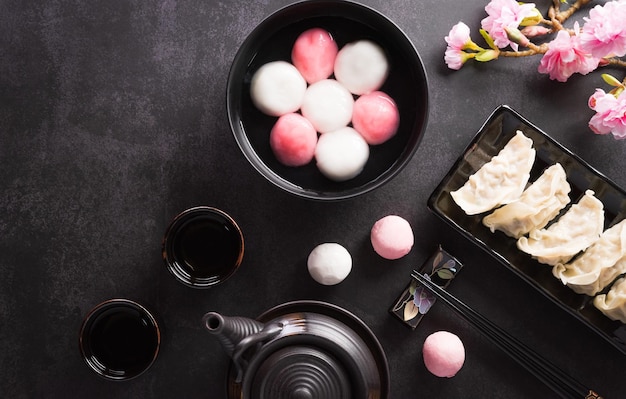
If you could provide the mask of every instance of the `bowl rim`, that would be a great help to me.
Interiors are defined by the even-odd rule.
[[[262,19],[246,37],[236,53],[229,71],[226,88],[226,96],[227,114],[230,128],[237,144],[246,159],[260,175],[277,187],[293,195],[311,200],[332,201],[350,199],[368,193],[384,185],[398,175],[412,159],[422,140],[428,123],[429,111],[429,101],[428,78],[423,61],[413,42],[405,32],[392,20],[374,8],[351,0],[302,0],[280,8]],[[247,51],[262,33],[271,27],[275,20],[287,13],[305,5],[309,6],[313,5],[318,7],[329,6],[354,7],[385,24],[387,28],[395,31],[405,41],[404,45],[411,50],[410,54],[414,62],[419,66],[415,72],[423,82],[423,90],[417,91],[422,98],[420,104],[423,111],[423,117],[416,120],[411,127],[412,131],[405,147],[396,160],[384,171],[373,179],[360,186],[330,192],[306,187],[292,182],[281,176],[269,167],[255,151],[246,133],[239,113],[232,92],[237,68],[246,57]],[[343,13],[336,16],[344,17]],[[279,30],[282,26],[273,28]]]

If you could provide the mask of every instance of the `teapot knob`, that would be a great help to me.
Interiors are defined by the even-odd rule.
[[[291,397],[295,399],[313,399],[313,394],[309,388],[307,387],[300,387],[293,392]]]

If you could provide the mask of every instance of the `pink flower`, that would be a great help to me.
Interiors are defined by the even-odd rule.
[[[458,50],[462,50],[468,42],[471,42],[470,35],[470,29],[464,22],[459,22],[453,26],[449,33],[449,35],[444,38],[449,47]]]
[[[504,48],[509,45],[517,52],[518,45],[510,41],[504,28],[517,29],[524,18],[531,16],[534,13],[535,3],[520,4],[515,0],[492,0],[485,8],[488,16],[481,21],[481,25],[484,30],[488,32],[493,39],[495,44],[500,48]]]
[[[580,37],[577,35],[572,36],[567,32],[562,30],[557,33],[556,38],[548,44],[548,50],[541,59],[538,69],[538,73],[546,73],[550,75],[550,79],[557,80],[564,83],[569,77],[575,73],[579,73],[585,75],[597,68],[600,60],[583,51],[580,45]]]
[[[453,26],[445,40],[448,45],[445,54],[444,59],[449,68],[456,70],[460,69],[463,65],[471,56],[467,53],[463,51],[463,49],[470,48],[475,48],[478,46],[470,39],[470,29],[464,22],[459,22]]]
[[[597,113],[589,120],[589,126],[592,131],[597,134],[605,134],[612,133],[616,139],[626,139],[626,96],[619,96],[617,99],[614,95],[605,93],[602,89],[596,89],[595,93],[589,98],[588,106]]]
[[[626,54],[626,1],[610,1],[603,6],[597,5],[590,11],[589,16],[584,18],[585,22],[581,36],[581,44],[583,49],[598,58],[609,56],[622,56]]]
[[[461,50],[449,47],[448,47],[445,53],[444,58],[445,62],[449,68],[455,70],[459,70],[463,65],[470,57],[469,54]]]

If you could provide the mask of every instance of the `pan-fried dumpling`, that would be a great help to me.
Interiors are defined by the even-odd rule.
[[[626,254],[626,219],[603,232],[599,239],[588,248],[578,258],[566,265],[558,264],[553,268],[553,275],[559,279],[577,293],[593,296],[614,280],[618,276],[626,271],[626,262],[620,261]]]
[[[618,320],[626,324],[626,277],[622,277],[615,282],[607,294],[602,294],[595,297],[593,302],[595,307],[598,309],[608,317],[613,320]]]
[[[459,189],[450,193],[453,199],[464,211],[468,215],[474,215],[488,211],[500,205],[509,203],[519,198],[523,191],[529,179],[531,169],[535,159],[536,151],[532,148],[533,142],[520,131],[517,131],[516,135],[510,140],[499,153],[472,175],[464,185]]]
[[[499,230],[511,237],[518,238],[533,230],[545,227],[570,201],[568,194],[572,190],[566,178],[566,174],[562,166],[558,163],[547,168],[539,178],[523,192],[519,200],[510,203],[494,211],[483,219],[483,224],[493,232]]]
[[[529,237],[520,237],[517,242],[518,248],[536,258],[539,262],[553,266],[559,263],[565,263],[578,253],[584,250],[597,240],[604,229],[604,213],[603,204],[594,195],[594,191],[588,190],[578,203],[571,206],[564,215],[546,229],[530,231]]]

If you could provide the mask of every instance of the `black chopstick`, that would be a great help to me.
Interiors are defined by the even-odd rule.
[[[586,387],[543,357],[510,335],[502,329],[427,278],[414,270],[412,275],[417,281],[465,319],[475,326],[503,351],[563,398],[582,399],[603,399],[595,391]]]

